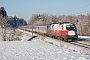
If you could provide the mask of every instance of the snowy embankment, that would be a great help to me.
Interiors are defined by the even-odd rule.
[[[22,37],[23,40],[21,41],[12,41],[8,42],[10,41],[2,42],[4,41],[0,42],[0,60],[90,60],[90,55],[86,55],[81,53],[82,52],[74,51],[73,50],[72,46],[71,49],[68,47],[67,43],[62,42],[58,41],[57,41],[54,39],[48,37],[40,36],[38,34],[38,37],[33,39],[31,40],[33,41],[26,41],[23,39],[26,39],[29,35],[30,34],[31,36],[31,33],[24,31],[22,32],[27,33],[28,33],[27,37],[26,35]],[[50,43],[47,43],[48,42]]]

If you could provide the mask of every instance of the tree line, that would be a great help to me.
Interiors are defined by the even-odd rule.
[[[90,13],[88,13],[85,15],[81,14],[77,15],[56,15],[50,14],[52,15],[44,14],[32,14],[30,18],[30,24],[47,24],[61,22],[70,22],[76,24],[79,36],[80,35],[86,35],[90,36],[90,27],[89,29],[90,25]]]

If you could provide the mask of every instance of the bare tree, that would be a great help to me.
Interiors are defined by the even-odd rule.
[[[2,32],[1,36],[3,41],[6,41],[6,36],[7,32],[6,28],[7,24],[8,26],[6,18],[3,18],[1,15],[0,20],[2,24],[1,27]]]
[[[1,25],[2,31],[2,35],[1,36],[4,41],[6,41],[6,36],[7,32],[6,32],[7,20],[7,14],[4,8],[5,7],[0,7],[0,22],[3,24]]]
[[[1,25],[0,23],[1,27],[1,32],[0,36],[1,34],[1,38],[3,41],[12,40],[14,38],[16,37],[14,37],[15,33],[10,33],[10,29],[6,27],[9,25],[8,20],[7,14],[4,8],[5,7],[0,7],[0,21]],[[8,33],[9,33],[9,34],[8,35]],[[8,37],[9,37],[9,38],[8,39]]]

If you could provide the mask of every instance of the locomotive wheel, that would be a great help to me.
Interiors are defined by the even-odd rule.
[[[64,41],[67,41],[67,38],[64,38]]]
[[[68,39],[67,42],[73,42],[73,40],[72,39]]]
[[[62,41],[64,41],[64,38],[62,37],[59,39]]]
[[[60,40],[60,37],[58,35],[57,39]]]

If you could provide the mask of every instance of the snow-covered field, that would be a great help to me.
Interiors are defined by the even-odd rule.
[[[72,50],[76,48],[72,48],[76,46],[70,47],[69,48],[68,44],[63,42],[57,41],[54,39],[47,37],[38,36],[37,38],[32,39],[32,41],[26,41],[26,38],[29,38],[27,37],[31,35],[23,35],[22,38],[24,40],[20,41],[12,41],[8,42],[10,41],[4,41],[6,42],[2,41],[0,43],[0,60],[90,60],[90,55],[87,55],[80,52],[78,50],[79,47],[77,47],[77,51]],[[31,33],[24,31],[23,31],[24,33],[31,34]],[[90,38],[88,37],[87,37],[88,39]],[[20,29],[19,31],[21,31]],[[35,35],[37,35],[36,33]],[[50,43],[47,43],[48,42]]]

